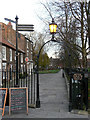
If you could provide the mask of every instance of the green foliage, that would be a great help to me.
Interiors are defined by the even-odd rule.
[[[19,73],[19,78],[23,79],[24,78],[28,76],[29,75],[25,72],[23,73]]]
[[[61,70],[58,69],[56,70],[47,70],[41,71],[38,73],[42,74],[55,73],[59,72]]]
[[[42,51],[39,59],[39,67],[41,70],[46,69],[48,68],[49,64],[49,58],[47,54],[48,53],[42,54]]]
[[[88,72],[90,72],[90,68],[88,68]]]
[[[49,63],[49,58],[47,54],[47,52],[45,48],[45,45],[44,47],[43,45],[45,40],[46,35],[45,35],[41,33],[34,32],[31,36],[33,41],[33,59],[35,66],[37,63],[37,55],[39,54],[40,48],[41,50],[40,54],[39,59],[39,68],[44,69],[48,67]],[[42,49],[41,49],[42,45],[43,47]]]

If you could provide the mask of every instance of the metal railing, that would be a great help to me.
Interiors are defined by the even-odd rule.
[[[28,87],[28,98],[29,106],[31,107],[35,107],[36,105],[36,76],[37,78],[36,73],[33,69],[30,70],[26,70],[22,71],[24,70],[19,70],[18,73],[18,86],[21,87]],[[16,71],[14,70],[8,69],[10,70],[4,70],[0,71],[1,73],[2,71],[2,87],[5,88],[9,88],[16,87]]]

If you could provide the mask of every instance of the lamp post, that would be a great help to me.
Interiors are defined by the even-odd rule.
[[[56,41],[54,39],[54,35],[56,32],[57,24],[55,23],[53,18],[52,17],[52,22],[53,23],[49,24],[50,32],[52,35],[52,39],[43,44],[40,49],[37,56],[37,62],[36,60],[37,66],[36,70],[37,78],[37,92],[36,105],[37,108],[40,108],[40,103],[39,90],[39,59],[41,51],[44,46],[45,45],[51,41]]]
[[[16,16],[15,20],[16,18],[16,85],[18,88],[18,17]]]

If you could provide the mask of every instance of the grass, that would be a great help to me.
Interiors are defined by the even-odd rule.
[[[57,73],[61,70],[56,69],[58,70],[47,70],[39,71],[40,74],[44,74],[53,73]]]

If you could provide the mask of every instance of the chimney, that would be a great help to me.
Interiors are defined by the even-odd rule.
[[[12,25],[10,21],[9,21],[7,25],[7,39],[10,41],[12,41]]]
[[[12,25],[10,21],[9,21],[7,25],[9,27],[7,28],[12,28]]]

